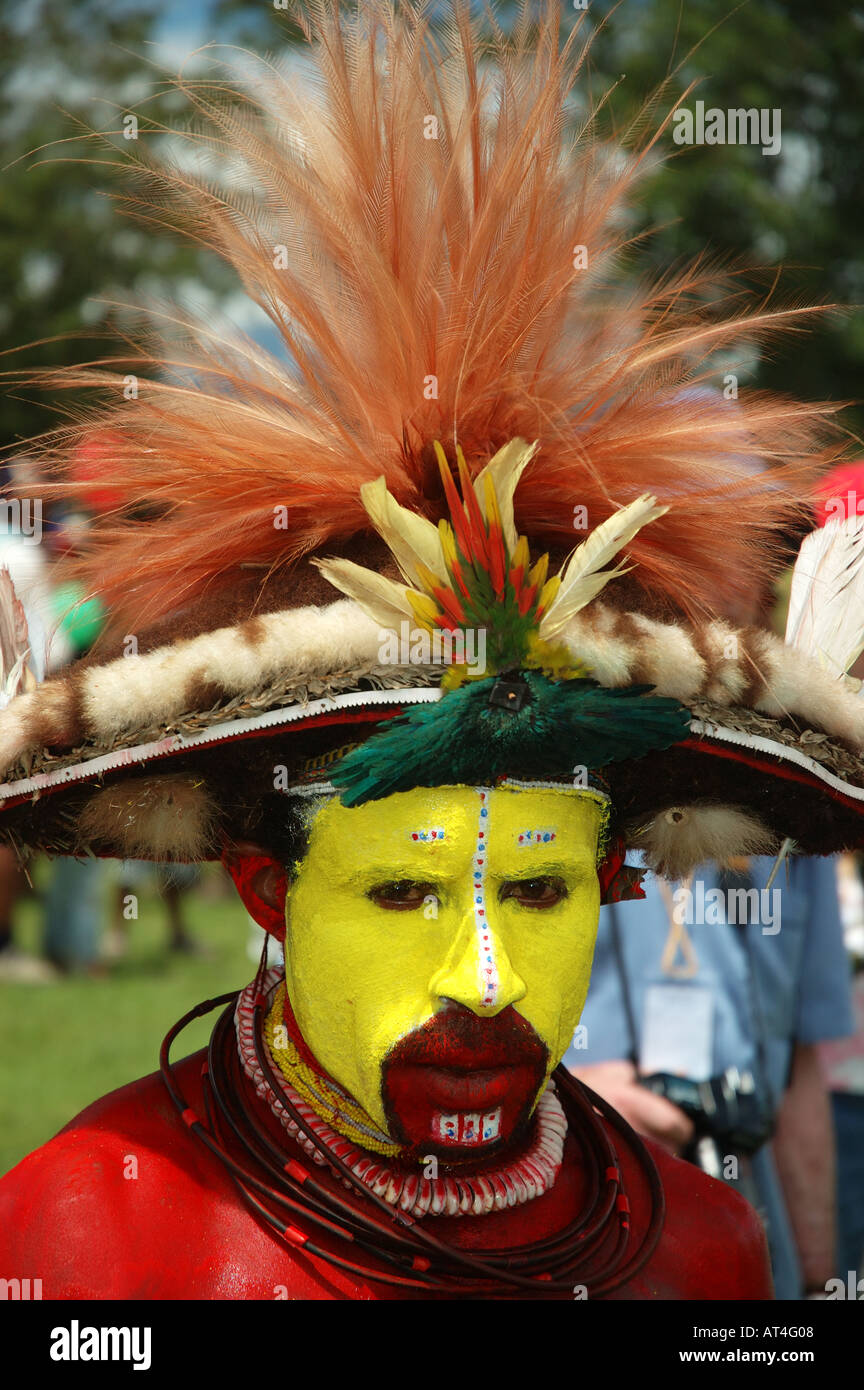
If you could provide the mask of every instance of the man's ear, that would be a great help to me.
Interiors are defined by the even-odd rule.
[[[237,842],[226,846],[222,855],[222,862],[229,873],[248,912],[261,927],[281,943],[285,937],[285,908],[288,884],[284,866],[259,846],[249,842]]]
[[[641,883],[646,870],[625,864],[626,845],[623,837],[618,836],[612,841],[607,850],[606,856],[598,868],[598,875],[601,893],[600,898],[601,906],[621,901],[645,899],[646,895]]]

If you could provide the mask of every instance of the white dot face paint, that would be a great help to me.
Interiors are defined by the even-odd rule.
[[[537,830],[526,830],[519,833],[517,837],[517,844],[521,847],[527,847],[538,844],[555,842],[557,835],[556,830],[550,827],[544,827],[543,829]]]
[[[502,1113],[502,1106],[486,1112],[470,1112],[436,1113],[433,1118],[432,1132],[435,1139],[442,1147],[454,1147],[477,1146],[489,1143],[499,1138]]]
[[[486,897],[486,883],[490,826],[489,810],[490,788],[475,788],[479,801],[479,811],[475,851],[472,865],[474,917],[477,939],[483,1006],[494,1006],[498,998],[500,982],[494,947],[489,925]]]
[[[360,1104],[379,1129],[390,1126],[382,1084],[383,1066],[405,1040],[440,1014],[445,999],[488,1018],[511,1006],[547,1047],[550,1071],[572,1038],[587,988],[600,899],[595,860],[603,815],[602,797],[566,786],[528,787],[519,786],[419,788],[349,809],[333,798],[320,808],[311,827],[309,849],[293,881],[286,905],[286,984],[299,1029],[321,1067]],[[491,1142],[485,1131],[509,1133],[522,1101],[510,1094],[460,1094],[455,1084],[425,1098],[420,1116],[414,1072],[405,1080],[405,1104],[386,1093],[412,1143],[432,1141],[433,1115],[482,1117],[458,1128],[449,1142]],[[567,892],[553,908],[539,912],[503,886],[533,877],[560,877]],[[395,910],[376,890],[402,881],[422,888],[414,907]],[[525,832],[533,832],[530,847],[517,841]],[[536,839],[553,829],[555,840]]]

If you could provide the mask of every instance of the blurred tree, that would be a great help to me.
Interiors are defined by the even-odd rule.
[[[864,6],[832,0],[813,5],[794,0],[759,0],[736,7],[731,0],[627,0],[605,25],[613,0],[591,0],[586,19],[596,31],[590,64],[594,96],[617,82],[608,104],[617,127],[624,130],[652,90],[673,73],[657,113],[671,111],[691,81],[700,83],[683,104],[692,111],[700,99],[708,109],[766,108],[780,112],[782,143],[777,156],[748,145],[676,146],[671,127],[661,142],[661,153],[670,156],[648,177],[636,227],[660,227],[644,246],[648,263],[661,270],[678,260],[692,258],[707,247],[725,259],[749,267],[782,265],[781,294],[797,303],[838,303],[851,311],[812,322],[811,330],[758,362],[758,384],[806,398],[858,400],[864,397],[864,319],[853,311],[864,302],[864,181],[861,177],[861,147],[864,136]],[[846,423],[861,432],[864,417],[860,407],[847,413]]]
[[[44,0],[8,0],[0,15],[0,139],[4,152],[0,177],[0,348],[6,352],[3,367],[66,364],[111,352],[103,333],[119,314],[99,299],[127,302],[150,295],[172,295],[181,279],[193,275],[200,261],[197,252],[169,237],[156,237],[119,214],[108,195],[117,182],[113,169],[98,161],[123,160],[123,115],[137,106],[165,121],[184,109],[178,94],[162,89],[161,73],[147,57],[164,13],[160,0],[76,0],[73,6]],[[36,389],[18,387],[13,394],[0,393],[0,444],[25,438],[56,423],[56,415],[39,401]],[[118,131],[111,144],[84,139],[83,128]],[[219,285],[215,264],[207,273],[208,286]]]
[[[662,271],[709,248],[720,258],[751,268],[784,265],[781,292],[796,303],[835,302],[853,307],[864,299],[864,256],[859,241],[864,209],[859,150],[864,122],[860,92],[864,70],[864,6],[846,1],[754,0],[737,8],[730,0],[600,0],[563,0],[565,27],[580,19],[595,38],[585,78],[595,97],[612,89],[606,114],[620,132],[626,131],[653,90],[669,75],[669,85],[654,115],[672,110],[691,80],[700,81],[686,105],[780,110],[783,145],[775,157],[749,145],[676,146],[670,128],[661,141],[634,214],[634,229],[659,228],[641,247],[637,266]],[[60,106],[98,127],[120,124],[93,94],[128,109],[158,89],[158,74],[147,66],[147,46],[167,14],[177,15],[169,0],[76,0],[74,7],[41,0],[8,1],[0,23],[0,128],[8,164],[0,176],[0,346],[8,349],[47,335],[105,327],[112,313],[89,296],[131,300],[154,292],[170,298],[201,267],[194,249],[120,219],[103,194],[113,177],[105,167],[20,159],[26,152],[75,131]],[[758,383],[808,398],[855,399],[864,395],[864,320],[851,313],[830,318],[753,364]],[[298,39],[289,10],[251,0],[199,0],[189,9],[190,47],[216,39],[267,50]],[[30,403],[7,399],[0,406],[6,439],[27,434],[48,422]],[[105,350],[104,344],[78,339],[29,350],[28,363],[70,361]],[[218,295],[235,287],[215,259],[209,257],[201,280]],[[183,101],[170,92],[146,109],[183,120]],[[517,8],[513,0],[502,0],[497,10],[505,26]],[[845,418],[860,431],[864,414],[858,409]],[[447,12],[447,0],[434,0],[432,14]],[[83,144],[52,152],[87,154]]]
[[[671,126],[659,144],[634,214],[633,230],[658,229],[642,245],[631,267],[659,272],[708,252],[725,263],[756,272],[748,281],[757,292],[774,282],[768,268],[783,265],[778,301],[806,304],[833,303],[849,307],[850,313],[811,320],[807,331],[752,360],[752,376],[759,384],[808,399],[855,400],[864,397],[864,318],[852,311],[864,301],[864,193],[860,149],[864,139],[864,5],[832,0],[809,5],[799,0],[562,0],[563,29],[579,21],[594,39],[585,72],[587,93],[596,99],[611,91],[605,114],[622,136],[639,117],[647,100],[668,77],[668,86],[653,111],[658,122],[671,110],[691,82],[700,84],[685,103],[692,110],[697,99],[723,110],[754,107],[780,110],[781,150],[774,156],[748,145],[676,146]],[[252,46],[269,47],[297,34],[288,24],[290,0],[259,6],[244,0],[215,0],[214,17]],[[499,0],[495,10],[505,30],[518,12],[520,0]],[[864,431],[864,412],[858,407],[843,416],[848,426]],[[430,13],[440,20],[449,10],[447,0],[431,0]],[[478,18],[483,14],[483,0],[470,0]]]

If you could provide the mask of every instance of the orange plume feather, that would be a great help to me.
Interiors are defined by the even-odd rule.
[[[452,23],[437,33],[421,9],[369,0],[346,18],[334,0],[312,0],[303,17],[312,65],[265,61],[238,86],[224,78],[181,84],[199,119],[187,135],[189,158],[162,165],[146,153],[146,120],[131,158],[137,176],[124,208],[152,226],[170,225],[226,258],[282,339],[278,354],[178,309],[162,309],[128,355],[41,377],[41,386],[93,388],[97,402],[42,443],[42,458],[62,471],[81,442],[106,433],[112,440],[110,484],[127,509],[149,507],[147,520],[104,519],[84,564],[88,585],[131,623],[158,618],[211,587],[230,589],[244,568],[260,566],[265,577],[313,552],[330,551],[369,525],[358,490],[382,474],[395,499],[434,520],[448,513],[447,492],[434,466],[433,439],[464,455],[472,478],[501,446],[518,436],[541,444],[515,494],[515,522],[537,550],[581,541],[573,511],[584,506],[589,530],[647,490],[671,511],[635,537],[628,551],[638,582],[691,612],[743,595],[773,562],[777,534],[801,515],[816,470],[840,452],[827,423],[832,407],[798,403],[748,390],[734,403],[704,388],[719,381],[713,353],[801,325],[804,312],[763,305],[749,317],[702,263],[652,286],[623,277],[620,206],[640,174],[651,141],[626,155],[587,129],[573,141],[566,129],[565,100],[585,54],[576,24],[561,42],[561,6],[545,0],[539,16],[525,7],[512,35],[481,39],[467,3],[455,0]],[[489,545],[482,521],[461,509],[456,531]],[[588,270],[573,265],[576,246],[587,247]],[[123,395],[129,372],[138,379],[135,399]],[[73,485],[85,497],[105,480]]]

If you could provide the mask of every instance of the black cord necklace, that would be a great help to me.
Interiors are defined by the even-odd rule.
[[[478,1254],[450,1245],[433,1235],[429,1223],[412,1217],[378,1197],[312,1130],[281,1087],[263,1037],[264,1002],[256,1003],[254,1022],[256,1055],[265,1080],[293,1123],[321,1149],[345,1191],[323,1184],[299,1156],[291,1158],[271,1137],[246,1089],[232,1026],[239,991],[203,1002],[172,1026],[160,1050],[160,1069],[171,1099],[190,1131],[228,1171],[246,1206],[281,1240],[365,1280],[389,1287],[451,1297],[546,1297],[572,1293],[579,1284],[591,1299],[602,1298],[629,1281],[648,1262],[659,1241],[665,1213],[664,1195],[655,1163],[641,1139],[608,1104],[559,1066],[553,1075],[581,1165],[588,1178],[588,1188],[579,1216],[559,1232],[528,1245]],[[213,1029],[202,1079],[205,1117],[192,1110],[177,1083],[169,1049],[185,1026],[226,1004]],[[617,1156],[606,1127],[618,1132],[634,1154],[648,1182],[651,1206],[648,1228],[632,1252],[629,1208]],[[232,1155],[225,1144],[229,1133],[252,1164]],[[322,1246],[315,1236],[324,1236],[337,1245],[338,1251]]]

